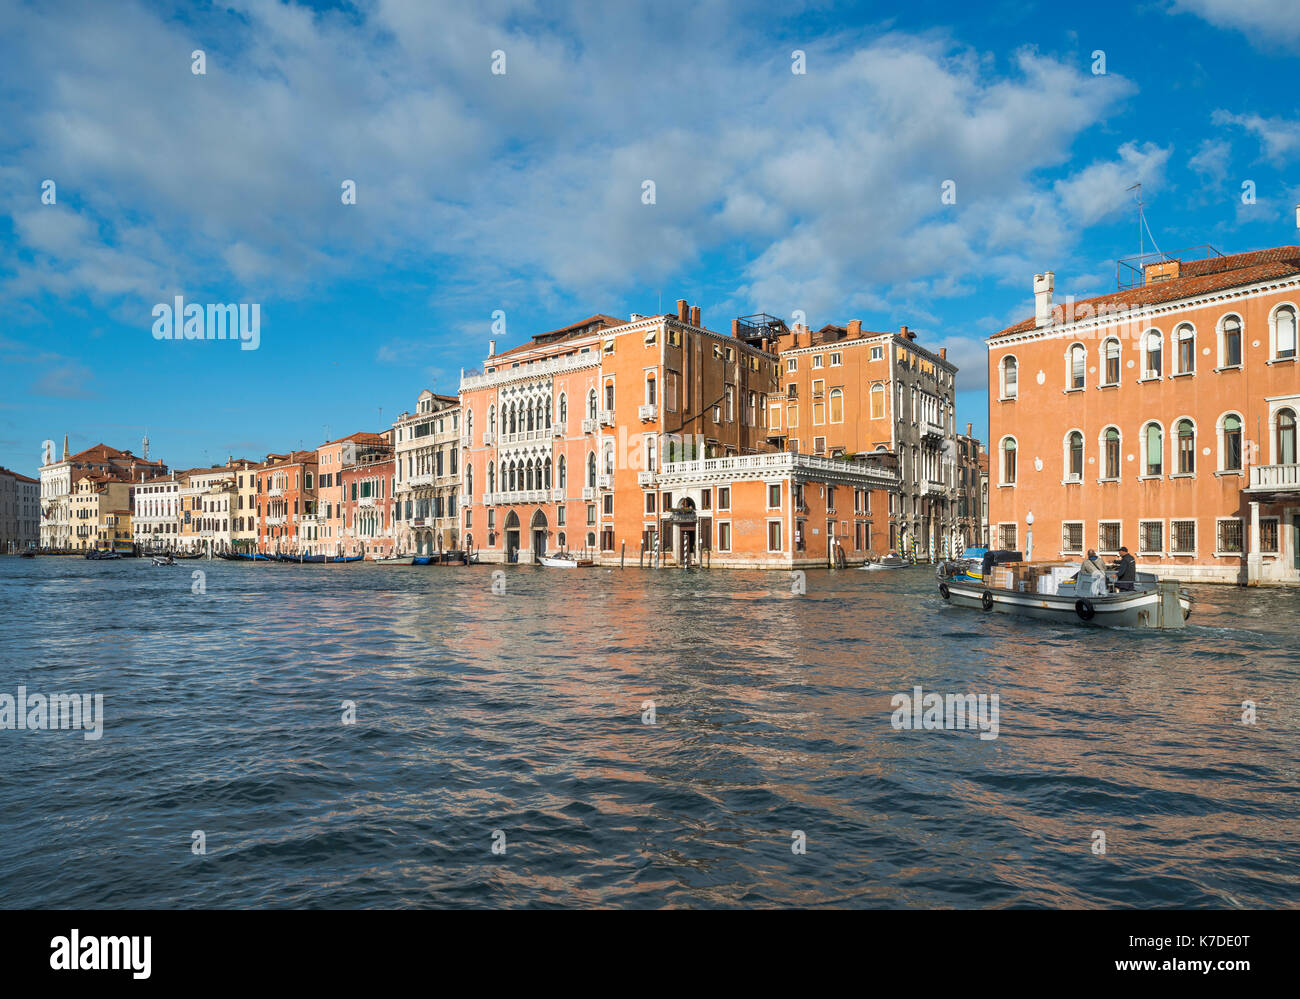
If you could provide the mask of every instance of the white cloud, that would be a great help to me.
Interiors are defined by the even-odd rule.
[[[438,296],[486,317],[491,308],[579,298],[597,308],[612,294],[676,288],[713,252],[728,250],[746,262],[731,300],[783,314],[796,307],[823,321],[843,321],[853,309],[897,314],[901,323],[932,313],[933,299],[967,293],[970,279],[990,275],[1018,283],[1072,246],[1082,227],[1113,216],[1134,178],[1157,184],[1169,151],[1130,144],[1057,181],[1077,141],[1121,103],[1133,87],[1116,74],[1097,77],[1027,49],[1016,54],[1010,74],[997,75],[992,61],[939,35],[811,38],[806,77],[789,73],[788,46],[772,45],[715,3],[626,10],[620,4],[548,9],[499,0],[475,6],[380,0],[362,12],[318,12],[267,0],[233,0],[231,10],[200,10],[179,21],[134,2],[102,10],[47,4],[14,15],[13,76],[42,82],[20,101],[0,96],[0,108],[21,149],[8,204],[24,255],[9,258],[10,294],[88,292],[154,301],[177,290],[196,300],[301,295],[346,273],[351,280],[406,266],[440,267],[459,286]],[[60,180],[62,214],[40,215],[38,184],[47,175]],[[189,53],[198,46],[207,52],[208,75],[192,76]],[[340,182],[357,181],[357,205],[340,204]],[[490,74],[490,52],[507,52],[507,75]],[[944,180],[956,181],[957,204],[939,201]],[[657,204],[640,201],[645,179],[656,181]]]
[[[1217,27],[1238,30],[1263,47],[1272,48],[1300,40],[1300,5],[1293,0],[1174,0],[1173,11],[1197,15]]]
[[[1255,137],[1259,143],[1262,157],[1278,165],[1287,164],[1300,149],[1300,121],[1292,121],[1278,117],[1264,117],[1257,114],[1236,114],[1223,110],[1216,110],[1212,116],[1212,121],[1218,126],[1235,126],[1243,129]]]

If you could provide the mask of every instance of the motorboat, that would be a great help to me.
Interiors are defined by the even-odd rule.
[[[552,555],[543,554],[539,556],[539,561],[542,566],[553,568],[567,568],[590,567],[595,563],[589,558],[580,558],[568,552],[560,552]]]
[[[412,555],[396,555],[394,556],[377,557],[372,560],[376,565],[393,565],[410,566],[414,564],[416,556]]]
[[[89,550],[84,557],[88,560],[110,560],[123,558],[121,554],[115,551],[107,550]]]
[[[880,571],[906,568],[913,564],[909,559],[892,554],[881,558],[867,561],[861,568],[870,571]]]
[[[1080,581],[1078,563],[1057,561],[1031,562],[1021,561],[1018,552],[989,551],[984,557],[982,579],[971,579],[965,571],[941,576],[938,583],[940,597],[956,606],[1064,623],[1148,629],[1182,629],[1191,613],[1191,595],[1174,580],[1161,580],[1154,574],[1138,572],[1131,589],[1119,589],[1112,572]]]
[[[983,580],[983,563],[989,549],[985,547],[975,546],[966,547],[961,556],[943,560],[936,568],[936,575],[941,578],[952,576],[957,576],[978,582]],[[1017,557],[1019,560],[1019,553],[1015,553]]]
[[[157,566],[166,566],[175,565],[175,559],[170,555],[156,555],[152,557],[152,565]]]

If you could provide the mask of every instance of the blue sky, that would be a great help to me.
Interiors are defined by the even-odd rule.
[[[459,371],[482,364],[495,309],[506,312],[506,346],[593,313],[656,313],[684,296],[720,331],[738,314],[803,312],[814,327],[859,317],[870,330],[909,326],[960,363],[958,418],[987,427],[982,338],[1032,312],[1031,275],[1054,269],[1058,297],[1111,291],[1117,259],[1139,249],[1132,183],[1142,181],[1151,233],[1162,250],[1211,243],[1224,253],[1294,242],[1300,119],[1294,99],[1300,4],[1287,0],[1153,0],[1147,3],[716,4],[362,2],[338,6],[235,0],[220,4],[0,2],[0,464],[34,474],[43,439],[135,447],[147,428],[154,454],[177,468],[303,446],[388,423],[425,388],[455,393]],[[154,340],[152,309],[179,294],[194,303],[259,303],[261,347]],[[341,204],[342,181],[356,181],[356,205]],[[791,73],[793,50],[806,52],[806,73]],[[193,50],[205,52],[206,74],[192,73]],[[55,181],[56,203],[42,204],[43,181]],[[494,50],[505,52],[505,74],[491,73]],[[940,200],[946,180],[956,182],[956,204]],[[655,204],[642,203],[643,181],[655,181]]]

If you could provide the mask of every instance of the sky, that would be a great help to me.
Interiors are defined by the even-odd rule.
[[[679,297],[701,307],[706,326],[726,333],[733,317],[763,312],[819,326],[858,319],[871,331],[907,326],[958,364],[958,423],[988,429],[984,338],[1032,313],[1032,275],[1054,270],[1057,300],[1113,291],[1118,257],[1210,244],[1225,253],[1298,242],[1300,116],[1294,99],[1300,4],[1291,0],[1154,0],[1132,3],[737,4],[392,0],[316,5],[256,0],[191,5],[0,0],[0,465],[35,475],[45,439],[141,449],[178,469],[291,449],[389,425],[426,388],[454,395],[461,370],[480,369],[491,337],[503,349],[590,315],[670,312]],[[155,308],[181,295],[186,303],[258,305],[259,344],[156,339]],[[1150,234],[1140,237],[1134,183],[1140,183]]]

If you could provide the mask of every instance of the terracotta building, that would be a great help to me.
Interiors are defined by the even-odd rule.
[[[461,402],[468,447],[464,457],[465,504],[463,526],[466,546],[479,550],[484,561],[514,561],[557,550],[585,551],[597,560],[646,559],[661,565],[699,561],[760,567],[824,564],[844,551],[850,559],[884,547],[883,511],[895,476],[879,465],[778,451],[769,440],[769,403],[780,383],[779,322],[733,324],[730,337],[704,328],[699,310],[679,300],[676,315],[633,316],[626,322],[601,313],[498,354],[493,343],[482,372],[462,376]]]
[[[1139,261],[1118,291],[1077,302],[1054,303],[1052,272],[1034,277],[1035,315],[989,337],[991,483],[990,520],[997,545],[1032,550],[1036,557],[1075,556],[1091,547],[1108,556],[1127,546],[1143,569],[1174,578],[1229,582],[1300,582],[1300,467],[1297,463],[1297,416],[1300,412],[1300,371],[1297,367],[1297,316],[1300,312],[1300,246],[1283,247],[1225,256],[1207,250]]]
[[[905,547],[924,557],[949,555],[971,539],[960,531],[957,504],[955,397],[956,367],[948,361],[945,348],[934,353],[916,344],[916,332],[905,325],[896,333],[865,331],[857,319],[844,326],[828,325],[815,332],[801,324],[779,335],[780,369],[779,394],[769,401],[768,437],[776,446],[803,453],[838,457],[889,452],[901,483],[888,514],[889,547]]]
[[[394,547],[394,486],[395,464],[393,447],[389,440],[391,431],[384,435],[372,434],[358,435],[353,448],[344,448],[342,467],[342,518],[344,530],[343,555],[372,557],[391,555]]]
[[[267,553],[294,554],[335,554],[334,546],[322,541],[317,516],[317,451],[295,451],[288,454],[272,454],[255,469],[257,484],[256,509],[258,520],[258,550]]]

